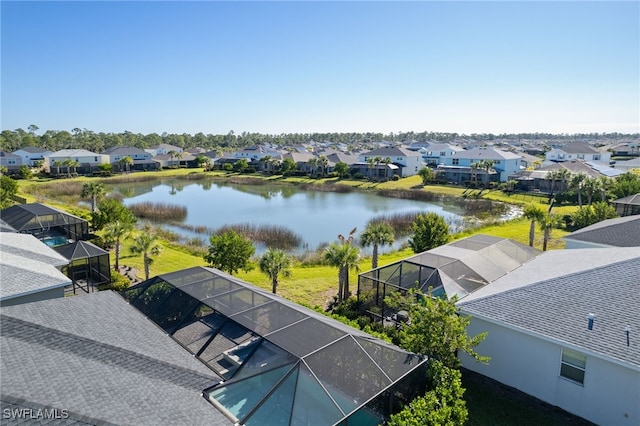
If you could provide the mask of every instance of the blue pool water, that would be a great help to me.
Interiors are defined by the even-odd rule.
[[[68,244],[68,240],[66,237],[62,236],[56,236],[54,237],[48,237],[44,239],[43,240],[43,241],[47,246],[52,247]]]

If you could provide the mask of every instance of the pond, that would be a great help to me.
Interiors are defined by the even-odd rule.
[[[151,181],[111,185],[109,189],[122,193],[124,205],[146,202],[180,205],[187,207],[187,216],[182,223],[191,227],[204,226],[213,230],[226,225],[248,224],[259,225],[274,225],[287,228],[301,237],[302,243],[297,251],[312,250],[337,239],[338,234],[347,234],[355,227],[360,233],[372,218],[382,215],[391,215],[410,212],[434,212],[444,217],[453,232],[460,230],[465,226],[465,218],[469,213],[470,204],[461,200],[444,200],[429,202],[381,196],[370,192],[331,192],[304,190],[291,185],[273,184],[254,185],[205,180],[192,181],[179,179],[160,179]],[[208,235],[198,234],[183,227],[166,226],[187,238],[199,237],[208,244]],[[396,249],[407,239],[405,238],[386,250]]]

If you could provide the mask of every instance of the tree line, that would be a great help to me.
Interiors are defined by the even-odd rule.
[[[482,141],[489,141],[497,139],[559,141],[620,139],[629,138],[638,138],[639,134],[601,133],[566,135],[557,135],[545,133],[505,134],[477,134],[465,135],[457,133],[435,132],[393,132],[386,134],[378,132],[346,132],[265,134],[254,132],[244,132],[236,134],[232,129],[227,134],[183,133],[151,133],[145,134],[128,131],[118,132],[96,132],[83,128],[75,128],[70,131],[64,130],[47,130],[39,134],[40,128],[32,123],[27,129],[3,130],[0,134],[0,151],[12,152],[23,147],[30,146],[45,148],[54,151],[62,149],[85,149],[98,153],[115,146],[130,146],[142,149],[156,146],[162,143],[170,144],[185,149],[195,147],[214,150],[218,148],[227,149],[234,149],[266,143],[284,147],[289,147],[311,142],[329,142],[334,144],[359,145],[382,141],[393,142],[453,142],[460,138]]]

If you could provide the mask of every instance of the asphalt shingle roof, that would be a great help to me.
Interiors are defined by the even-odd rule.
[[[464,314],[482,317],[575,347],[582,348],[602,356],[640,367],[640,252],[634,257],[601,266],[540,281],[478,299],[463,300],[458,305]],[[588,316],[591,312],[596,315],[593,330],[588,330]],[[630,328],[630,346],[626,344],[625,326]],[[599,250],[624,250],[620,249],[584,249],[593,252]],[[579,250],[565,250],[570,253]]]
[[[61,272],[49,263],[27,258],[23,256],[7,252],[3,252],[0,258],[0,300],[6,300],[51,289],[63,287],[71,284],[71,280]]]
[[[39,261],[54,266],[63,266],[69,264],[69,260],[30,234],[10,233],[3,233],[0,237],[0,254],[4,255],[7,253],[33,260]]]
[[[622,247],[640,247],[640,215],[633,215],[624,217],[605,220],[578,230],[564,237],[564,239],[595,243],[609,246]]]
[[[117,294],[110,292],[100,292],[81,297],[64,298],[0,308],[0,356],[2,407],[16,405],[32,408],[44,407],[69,410],[70,419],[93,424],[102,423],[149,425],[176,424],[230,425],[229,421],[200,395],[202,390],[220,380],[214,373],[198,361]]]

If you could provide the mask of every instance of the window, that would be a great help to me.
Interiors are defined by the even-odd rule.
[[[452,164],[455,165],[459,165],[459,159],[456,158],[452,160]]]
[[[560,373],[560,376],[580,384],[584,384],[584,379],[586,364],[586,356],[580,354],[569,350],[563,349],[562,354]]]
[[[600,161],[600,155],[594,155],[593,158],[594,161]]]
[[[443,152],[440,152],[440,156],[446,156],[446,152],[445,151],[441,151]]]
[[[579,159],[584,159],[584,154],[578,154],[577,157]]]

